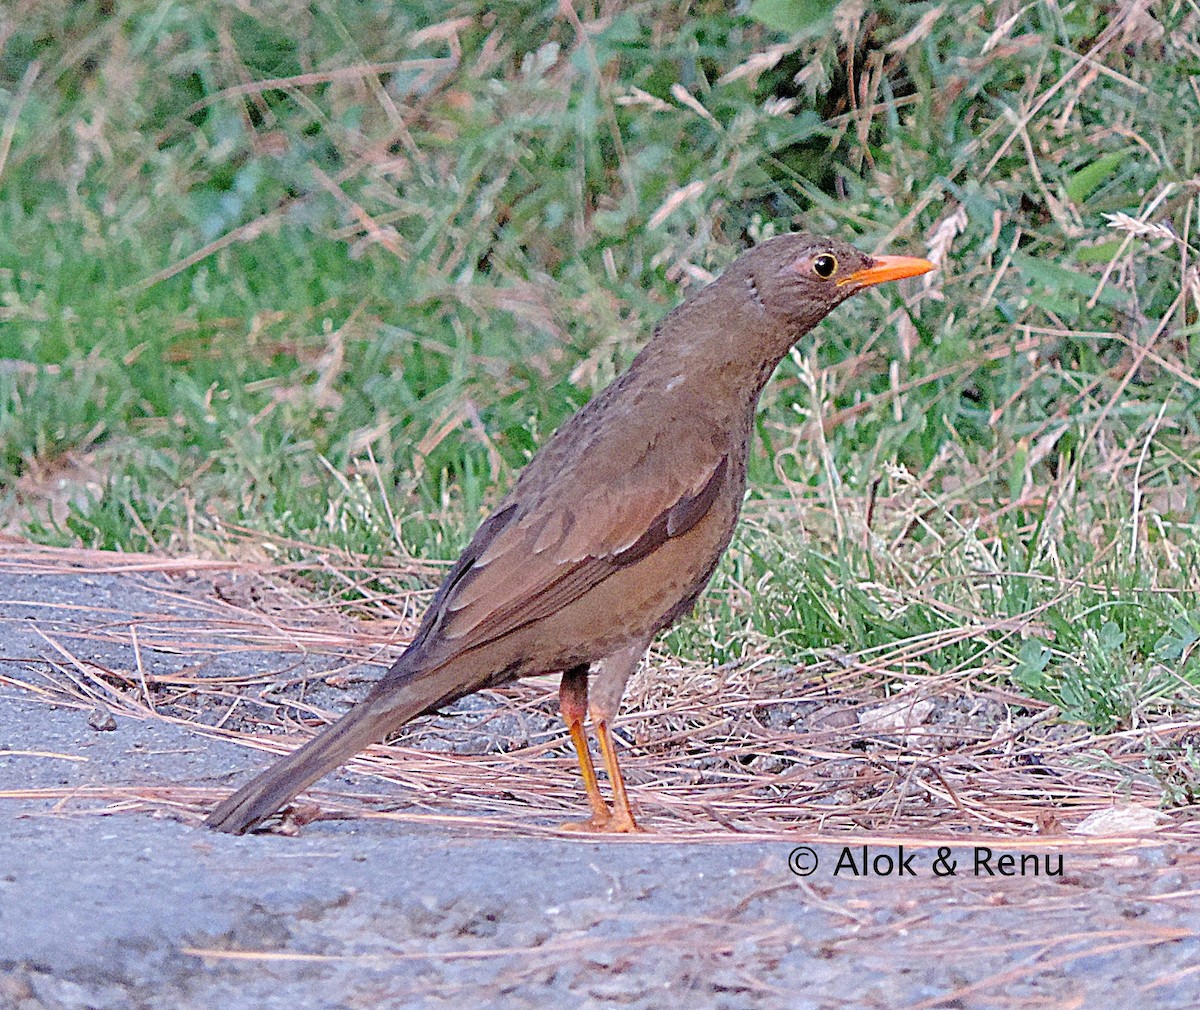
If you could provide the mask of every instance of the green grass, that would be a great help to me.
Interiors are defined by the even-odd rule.
[[[573,18],[558,4],[329,3],[269,4],[36,5],[2,25],[0,53],[0,527],[50,543],[177,552],[225,550],[232,527],[382,560],[398,552],[449,559],[547,433],[614,376],[682,293],[760,237],[802,226],[942,262],[930,288],[883,289],[846,305],[798,348],[764,396],[746,526],[698,617],[670,634],[668,647],[719,662],[766,650],[786,660],[863,650],[917,671],[975,670],[1060,706],[1065,716],[1107,731],[1192,707],[1199,672],[1200,284],[1194,269],[1200,59],[1193,43],[1200,20],[1191,4],[1042,3],[1023,5],[829,4],[761,0],[745,15],[722,3],[575,5]]]

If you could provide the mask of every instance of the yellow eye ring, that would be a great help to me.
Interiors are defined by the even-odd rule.
[[[828,279],[836,273],[838,265],[836,257],[827,253],[816,256],[812,262],[812,268],[814,273],[821,279]]]

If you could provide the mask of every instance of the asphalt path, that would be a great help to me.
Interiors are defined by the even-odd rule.
[[[518,1007],[692,1007],[767,1008],[1200,1006],[1200,854],[1192,847],[1134,841],[1022,845],[1021,840],[982,839],[980,846],[882,838],[813,839],[523,837],[482,830],[468,818],[321,820],[296,835],[222,836],[198,827],[199,805],[186,800],[230,788],[231,772],[263,761],[262,755],[163,718],[112,717],[37,688],[81,661],[124,670],[194,666],[196,655],[134,650],[102,631],[163,606],[165,577],[66,572],[6,565],[0,579],[0,1008],[75,1008]],[[295,653],[227,652],[215,635],[203,665],[212,675],[248,663],[295,672]],[[203,578],[172,604],[198,627],[205,619]]]

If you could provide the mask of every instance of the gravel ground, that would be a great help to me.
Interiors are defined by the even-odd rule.
[[[102,629],[162,608],[162,582],[155,577],[38,573],[10,565],[0,569],[0,978],[0,1008],[185,1008],[551,1006],[838,1008],[1056,1006],[1200,1007],[1200,852],[1182,845],[1064,841],[1022,848],[990,840],[994,873],[1003,855],[1029,854],[1024,876],[977,873],[969,846],[939,853],[937,843],[859,837],[851,846],[786,837],[748,841],[716,834],[700,842],[667,838],[511,837],[450,816],[413,822],[367,818],[309,823],[297,838],[274,834],[235,838],[204,832],[186,802],[148,814],[146,803],[113,801],[121,788],[179,792],[228,788],[230,771],[262,760],[244,748],[163,719],[114,718],[111,732],[88,708],[57,704],[29,689],[41,670],[72,665],[53,645],[69,639],[71,655],[129,671],[138,665],[126,646],[106,639]],[[228,653],[216,636],[203,663],[206,676],[253,664],[300,674],[336,660],[265,651]],[[196,655],[160,652],[141,658],[158,670],[194,668]],[[179,597],[179,616],[201,626],[207,610]],[[379,783],[347,775],[357,790],[379,791]],[[861,875],[863,843],[878,874]]]

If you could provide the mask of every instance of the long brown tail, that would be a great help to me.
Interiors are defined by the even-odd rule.
[[[452,666],[405,677],[397,668],[384,677],[366,698],[337,722],[268,768],[217,806],[204,822],[207,827],[223,832],[241,834],[261,823],[308,786],[371,744],[379,741],[417,715],[462,692],[461,680],[455,684]]]

